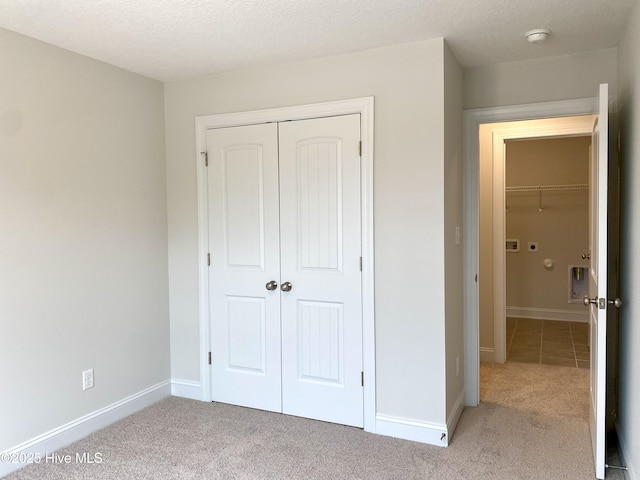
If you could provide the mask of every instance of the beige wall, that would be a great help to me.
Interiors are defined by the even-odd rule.
[[[638,249],[640,242],[640,189],[640,68],[640,5],[636,5],[631,13],[619,50],[619,67],[620,85],[618,101],[621,132],[622,203],[621,220],[621,289],[619,293],[624,302],[620,312],[620,351],[618,433],[623,449],[626,465],[630,467],[631,473],[630,478],[640,478],[640,395],[640,304],[640,281],[638,275],[640,268],[640,253]]]
[[[166,220],[162,84],[0,28],[0,223],[0,363],[3,367],[0,400],[0,451],[8,449],[163,381],[169,380],[169,343]],[[95,369],[95,388],[82,392],[82,370]]]
[[[375,158],[374,171],[375,273],[377,412],[386,415],[442,424],[445,414],[445,297],[444,278],[445,172],[444,41],[440,39],[338,56],[264,67],[166,84],[165,90],[171,327],[171,351],[172,377],[199,382],[198,278],[197,221],[194,117],[198,115],[251,110],[314,103],[375,95]]]
[[[542,191],[543,212],[539,212],[540,198],[537,192],[511,192],[506,194],[506,237],[520,239],[520,252],[506,253],[506,296],[507,314],[510,308],[523,309],[533,315],[545,314],[539,310],[558,310],[557,318],[566,318],[562,312],[572,312],[584,316],[582,320],[587,321],[587,310],[581,303],[568,303],[569,290],[568,279],[569,265],[588,266],[588,262],[581,259],[581,254],[589,252],[588,225],[589,190]],[[589,184],[589,157],[590,137],[573,137],[507,142],[506,149],[505,186],[580,184]],[[537,252],[528,251],[527,242],[538,242]],[[548,258],[553,260],[552,268],[545,268],[543,261]]]
[[[489,354],[494,350],[494,318],[493,299],[494,291],[493,286],[494,278],[493,267],[494,263],[493,248],[493,148],[493,132],[513,128],[522,129],[541,125],[556,126],[560,128],[572,122],[572,117],[488,124],[481,124],[479,134],[479,254],[479,325],[480,348]]]
[[[588,52],[530,60],[509,62],[465,69],[464,94],[464,108],[469,109],[524,104],[595,97],[599,83],[609,83],[611,92],[617,92],[617,48],[612,48]]]

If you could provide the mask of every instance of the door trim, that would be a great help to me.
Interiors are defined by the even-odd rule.
[[[199,266],[198,309],[200,336],[200,382],[203,401],[211,401],[211,385],[208,358],[210,334],[208,292],[209,288],[207,258],[208,249],[207,190],[207,178],[203,152],[206,147],[206,129],[295,120],[300,120],[360,113],[362,150],[361,165],[361,204],[362,254],[363,260],[362,275],[363,353],[364,383],[363,392],[364,430],[375,433],[376,418],[375,347],[374,266],[373,196],[374,96],[354,99],[306,105],[233,113],[197,116],[195,120],[196,136],[195,154],[197,169],[198,241]]]
[[[598,101],[594,97],[573,100],[467,110],[463,111],[463,130],[464,134],[463,155],[463,219],[465,232],[463,259],[464,322],[464,364],[465,406],[477,406],[480,400],[479,383],[480,350],[479,343],[479,302],[476,278],[478,271],[478,249],[479,191],[478,187],[479,175],[479,128],[481,124],[590,114],[594,113]]]

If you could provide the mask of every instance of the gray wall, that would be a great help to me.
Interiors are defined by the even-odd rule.
[[[198,280],[197,221],[194,116],[298,105],[375,95],[375,131],[374,200],[376,283],[375,289],[376,327],[377,409],[380,414],[442,424],[445,419],[445,298],[444,277],[445,173],[444,40],[437,40],[370,50],[352,54],[270,66],[167,84],[165,90],[169,242],[172,377],[189,381],[199,381]],[[455,148],[450,148],[451,157],[455,157]],[[458,75],[453,67],[454,82]]]
[[[617,48],[612,48],[595,51],[530,60],[509,62],[465,69],[464,98],[464,108],[469,109],[524,104],[593,97],[597,91],[597,86],[601,83],[609,83],[611,92],[617,92]]]
[[[539,310],[559,310],[557,318],[571,319],[573,315],[563,316],[562,312],[571,312],[583,316],[583,321],[588,321],[588,312],[579,298],[579,303],[568,303],[568,265],[588,266],[588,262],[581,259],[581,254],[589,252],[589,190],[566,190],[562,191],[546,191],[542,193],[543,212],[539,212],[540,197],[536,192],[514,192],[506,194],[506,237],[520,239],[520,252],[506,253],[506,308],[534,309],[531,314],[545,314]],[[508,142],[506,146],[506,186],[569,184],[589,184],[589,157],[590,137],[571,137]],[[527,242],[538,242],[538,250],[534,252],[528,251]],[[553,259],[554,266],[546,269],[542,262],[547,258]],[[585,275],[584,284],[588,286]]]
[[[637,273],[640,269],[640,253],[638,249],[640,242],[640,173],[640,52],[637,47],[640,43],[640,5],[636,5],[630,17],[623,40],[619,48],[619,73],[620,83],[618,104],[621,133],[622,202],[621,221],[621,286],[620,295],[624,302],[620,312],[620,351],[618,433],[624,449],[626,462],[632,468],[636,479],[640,477],[640,394],[640,303],[640,281]]]
[[[445,300],[446,326],[445,330],[446,340],[446,392],[447,420],[454,411],[455,404],[464,390],[464,350],[462,270],[463,264],[462,239],[462,93],[463,80],[462,70],[452,52],[446,46],[445,51],[444,89],[445,99],[445,141],[444,174],[445,195],[444,199],[445,221],[444,227],[445,257]],[[456,245],[456,228],[460,228],[459,243]]]
[[[0,452],[168,379],[169,378],[168,293],[162,84],[5,30],[0,30],[0,224],[0,363],[3,367],[0,400]],[[83,392],[81,371],[95,368],[95,388]]]

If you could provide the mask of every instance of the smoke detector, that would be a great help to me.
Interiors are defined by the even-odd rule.
[[[540,43],[544,41],[548,38],[552,31],[548,29],[534,29],[525,33],[525,37],[529,43]]]

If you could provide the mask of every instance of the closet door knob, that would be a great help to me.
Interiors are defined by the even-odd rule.
[[[278,286],[277,282],[272,280],[265,285],[266,289],[270,291],[276,290]]]
[[[289,282],[283,282],[285,283],[281,284],[281,290],[285,292],[288,292],[292,290],[292,284]]]

